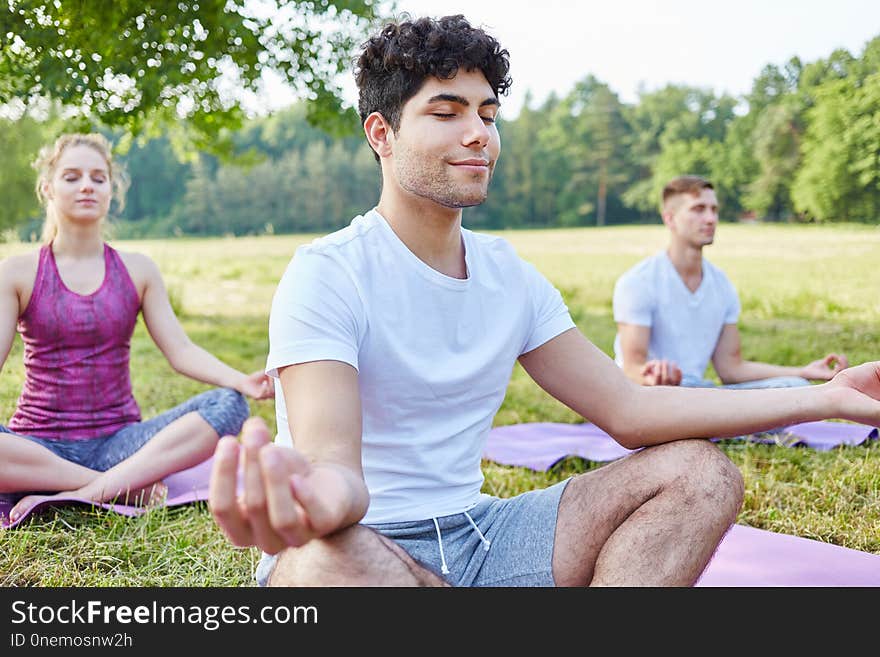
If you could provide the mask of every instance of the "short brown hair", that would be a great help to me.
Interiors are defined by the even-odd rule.
[[[663,189],[662,196],[662,201],[664,206],[668,198],[686,193],[698,197],[703,189],[714,189],[713,184],[705,178],[694,175],[683,175],[675,178],[668,182]]]

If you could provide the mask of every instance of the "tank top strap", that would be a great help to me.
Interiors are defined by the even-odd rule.
[[[45,288],[59,277],[53,265],[51,243],[43,245],[40,249],[38,259],[38,265],[33,286],[28,304],[20,318],[23,318],[28,315],[31,309],[37,307],[41,299],[45,293]],[[53,288],[57,288],[57,282],[54,283]]]
[[[105,242],[104,244],[105,266],[105,276],[111,275],[118,283],[118,289],[125,294],[134,304],[136,308],[140,307],[140,300],[137,288],[123,260],[117,251]]]

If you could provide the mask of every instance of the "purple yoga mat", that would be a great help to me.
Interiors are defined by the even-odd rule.
[[[880,586],[880,556],[870,554],[806,539],[735,525],[725,537],[697,585],[705,587],[818,586]],[[170,506],[207,499],[212,458],[199,465],[166,478],[169,491],[166,504]],[[579,455],[595,460],[610,460],[628,452],[614,442],[612,446],[597,440],[597,445],[589,445]],[[141,507],[103,504],[102,507],[128,516],[139,515],[145,511]],[[76,499],[58,500],[39,504],[35,509],[55,504],[76,503],[90,503]],[[583,430],[573,431],[582,425],[559,425],[567,428],[582,439],[585,434]],[[527,440],[533,435],[527,430],[530,425],[519,425],[519,431]],[[12,505],[0,503],[0,512],[6,517]],[[501,448],[509,441],[503,439],[499,441]]]
[[[605,462],[621,458],[632,451],[621,446],[608,434],[593,424],[535,423],[527,423],[493,428],[490,432],[483,453],[484,458],[501,464],[525,467],[538,471],[545,471],[564,458],[574,456],[597,462]],[[788,425],[768,435],[761,435],[751,438],[759,442],[789,446],[802,446],[824,451],[843,445],[855,446],[878,438],[878,429],[867,425],[824,421]]]
[[[723,540],[697,584],[702,587],[880,587],[880,556],[799,537],[791,536],[735,524]]]
[[[174,506],[196,501],[207,500],[210,475],[213,457],[198,465],[166,477],[164,481],[168,488],[168,494],[166,500],[166,506]],[[15,505],[7,501],[0,499],[0,527],[14,527],[27,517],[30,513],[47,506],[60,504],[77,503],[93,505],[92,502],[78,498],[59,498],[42,502],[38,504],[27,512],[17,521],[13,523],[8,522],[9,511]],[[142,507],[118,504],[101,504],[100,507],[128,516],[140,515],[146,510]]]

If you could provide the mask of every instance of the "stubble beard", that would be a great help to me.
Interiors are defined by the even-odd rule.
[[[489,168],[489,174],[484,181],[478,180],[484,176],[474,173],[472,183],[461,183],[454,181],[450,175],[449,165],[443,160],[435,161],[429,166],[426,161],[415,161],[410,157],[397,164],[396,173],[400,186],[409,193],[429,200],[448,208],[458,209],[480,205],[486,200],[493,172],[493,168]]]

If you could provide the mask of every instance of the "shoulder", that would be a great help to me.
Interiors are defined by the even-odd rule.
[[[514,246],[504,237],[475,232],[462,228],[462,232],[468,252],[469,259],[479,259],[492,262],[501,269],[509,269],[515,266],[522,269],[530,270],[534,268],[530,262],[519,255]]]
[[[660,277],[663,253],[660,253],[642,260],[638,262],[623,273],[618,279],[615,285],[616,289],[627,290],[635,286],[643,290],[647,287],[647,283],[657,281]]]
[[[727,286],[734,290],[734,287],[726,273],[719,267],[715,265],[708,260],[704,258],[703,263],[704,271],[710,272],[713,278],[718,284]]]
[[[35,280],[40,258],[40,249],[23,254],[10,256],[0,261],[0,284],[5,288],[8,286],[16,290],[32,286]]]
[[[150,282],[161,278],[161,274],[158,266],[150,257],[145,254],[136,252],[125,252],[116,250],[116,252],[137,287],[140,288],[142,284]]]
[[[297,254],[309,255],[313,254],[332,256],[338,253],[350,256],[363,252],[366,246],[373,246],[381,240],[381,227],[372,212],[365,215],[355,217],[349,225],[339,230],[316,239],[309,244],[304,245],[297,250]]]

